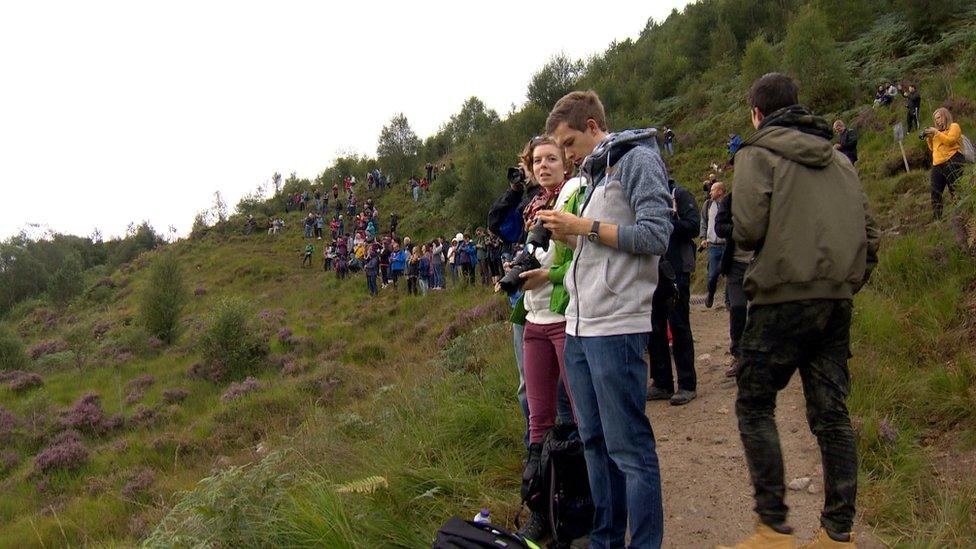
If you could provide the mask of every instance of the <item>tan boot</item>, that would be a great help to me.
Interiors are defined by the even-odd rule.
[[[792,534],[782,534],[762,523],[758,522],[756,528],[756,533],[745,540],[731,547],[719,545],[716,549],[793,549],[796,547],[795,538]]]
[[[856,547],[855,542],[855,535],[852,533],[849,534],[850,538],[848,542],[841,542],[833,540],[828,534],[826,530],[821,527],[818,531],[816,536],[809,542],[801,546],[801,549],[835,549],[852,548]]]

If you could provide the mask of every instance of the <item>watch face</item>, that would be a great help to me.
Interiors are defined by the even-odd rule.
[[[587,240],[591,242],[597,242],[599,238],[598,234],[594,233],[589,233],[587,236]]]

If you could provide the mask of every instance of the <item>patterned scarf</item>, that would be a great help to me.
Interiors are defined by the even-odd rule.
[[[542,188],[541,192],[527,205],[524,211],[524,220],[526,231],[530,230],[539,211],[546,209],[551,209],[566,181],[565,179],[555,187],[551,189]]]

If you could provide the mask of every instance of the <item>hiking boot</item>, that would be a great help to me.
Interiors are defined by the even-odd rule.
[[[674,406],[684,405],[690,402],[695,399],[697,395],[695,391],[681,389],[670,398],[670,404]]]
[[[673,393],[658,387],[652,386],[649,388],[647,400],[649,401],[662,400],[668,400],[672,398]]]
[[[549,530],[548,522],[540,515],[536,513],[532,513],[524,526],[518,530],[518,534],[535,542],[540,543],[548,536]]]
[[[704,303],[706,308],[712,308],[712,307],[714,303],[714,294],[709,292],[706,296],[705,301]]]
[[[732,378],[736,377],[741,367],[740,363],[737,359],[733,358],[730,362],[728,367],[724,373],[725,377]]]
[[[838,541],[831,536],[825,528],[821,527],[818,531],[816,536],[809,542],[801,546],[801,549],[831,549],[854,548],[855,546],[853,533],[844,534],[837,537],[846,537],[848,541]]]
[[[793,549],[796,547],[795,538],[792,533],[782,533],[765,524],[758,522],[756,528],[756,533],[745,540],[733,546],[728,546],[718,545],[716,549]]]

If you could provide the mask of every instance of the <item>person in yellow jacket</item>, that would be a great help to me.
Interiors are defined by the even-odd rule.
[[[950,195],[954,195],[956,182],[962,175],[965,159],[962,153],[962,132],[959,124],[955,123],[949,110],[943,107],[938,109],[933,113],[934,127],[928,127],[922,133],[932,153],[932,167],[930,183],[931,198],[933,213],[935,220],[941,218],[943,207],[943,192],[947,187]]]

